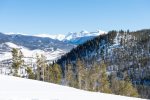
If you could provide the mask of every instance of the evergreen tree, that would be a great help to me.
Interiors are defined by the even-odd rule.
[[[35,79],[35,75],[32,70],[31,67],[27,67],[26,72],[27,70],[28,78],[31,79]]]
[[[95,64],[92,64],[94,65],[90,68],[88,78],[89,76],[88,81],[88,86],[89,84],[88,90],[93,91],[98,91],[97,85],[97,81],[100,77],[99,78],[100,73],[98,72],[100,72],[98,68],[99,66]]]
[[[68,64],[67,66],[66,79],[68,85],[72,87],[74,87],[74,83],[73,80],[74,82],[73,70],[71,64]]]
[[[103,61],[101,65],[100,66],[101,73],[100,78],[99,80],[98,78],[99,87],[99,91],[102,92],[107,93],[111,93],[110,84],[108,80],[108,77],[106,73],[106,66]]]
[[[45,72],[47,65],[46,61],[46,57],[43,55],[39,55],[41,56],[37,55],[37,59],[36,63],[37,67],[36,79],[39,80],[45,81]]]
[[[54,83],[60,84],[61,83],[62,75],[62,71],[59,65],[58,64],[54,64],[53,66],[54,76]]]
[[[50,64],[49,67],[49,82],[54,83],[55,77],[54,79],[54,74],[53,65]]]
[[[136,89],[135,89],[130,81],[118,80],[113,76],[111,76],[111,87],[112,93],[119,95],[123,95],[127,96],[138,97],[138,93]]]
[[[21,51],[15,48],[13,48],[12,51],[12,67],[14,70],[13,75],[15,76],[19,76],[18,73],[19,68],[23,65],[24,62],[23,57],[24,57]]]
[[[82,61],[78,59],[77,62],[76,66],[77,68],[77,75],[78,85],[79,89],[83,89],[82,88],[83,77],[85,76],[84,66]]]
[[[49,70],[50,71],[49,73],[50,77],[49,75],[50,79],[50,82],[54,83],[59,84],[61,83],[62,75],[62,71],[59,65],[55,63],[56,64],[50,65]]]

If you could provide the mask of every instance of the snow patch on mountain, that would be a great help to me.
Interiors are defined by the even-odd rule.
[[[85,31],[78,32],[80,33],[74,32],[76,33],[71,32],[66,35],[64,39],[65,40],[72,40],[78,38],[85,37],[96,36],[107,33],[107,32],[99,30],[98,30],[95,32],[90,32],[83,30]]]
[[[10,76],[0,75],[0,81],[1,79],[0,86],[0,100],[98,100],[103,99],[107,100],[111,99],[118,100],[141,100],[140,98],[136,98],[121,96],[96,92],[90,92],[77,89],[65,86],[58,85],[50,83],[33,80]]]
[[[15,32],[7,32],[9,33],[5,33],[3,34],[10,35],[30,35],[28,34],[27,34],[19,32],[13,33]]]
[[[39,34],[35,35],[32,35],[38,37],[49,38],[58,40],[62,41],[65,37],[65,35],[61,34],[57,34],[53,35],[49,34]]]
[[[5,44],[12,48],[19,48],[19,46],[15,44],[10,42],[6,42]]]

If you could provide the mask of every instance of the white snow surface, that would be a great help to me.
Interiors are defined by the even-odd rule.
[[[45,39],[45,37],[58,40],[62,41],[65,37],[65,35],[61,34],[56,34],[58,35],[54,34],[56,35],[46,34],[36,34],[38,35],[34,35],[32,36],[40,37],[44,37]]]
[[[20,78],[11,76],[0,75],[0,100],[111,100],[140,100],[140,98],[136,98],[121,96],[109,94],[94,92],[90,92],[77,89],[65,86],[58,85],[50,83],[33,80]]]
[[[24,56],[25,57],[29,57],[27,58],[33,57],[31,58],[36,58],[37,53],[38,55],[42,55],[41,54],[45,55],[47,60],[55,60],[59,57],[61,56],[59,55],[64,55],[66,52],[60,49],[54,50],[56,51],[45,51],[38,49],[33,50],[29,50],[29,49],[22,46],[19,46],[15,44],[10,42],[8,42],[4,43],[9,46],[11,48],[17,48],[21,50]],[[12,57],[12,53],[10,52],[5,52],[2,54],[0,54],[0,61],[8,59],[11,59]]]
[[[12,48],[21,48],[19,46],[15,44],[10,42],[6,42],[5,44]]]
[[[74,32],[76,33],[71,32],[67,34],[63,40],[70,40],[81,37],[94,36],[96,36],[107,33],[107,32],[99,30],[98,30],[95,32],[89,32],[84,30],[78,33]]]

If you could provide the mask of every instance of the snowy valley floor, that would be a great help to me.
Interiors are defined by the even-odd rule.
[[[108,100],[140,100],[139,98],[135,98],[120,96],[108,94],[92,92],[85,91],[72,88],[65,86],[58,85],[50,83],[42,82],[34,80],[25,79],[11,76],[0,75],[0,100],[105,100],[103,99]]]

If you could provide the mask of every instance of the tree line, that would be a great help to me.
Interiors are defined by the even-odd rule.
[[[12,56],[13,64],[12,62],[13,74],[15,76],[20,77],[18,71],[20,67],[24,67],[27,72],[27,78],[32,79],[48,82],[59,84],[61,84],[76,88],[85,90],[90,91],[100,92],[107,93],[111,93],[120,95],[133,96],[138,97],[138,95],[137,91],[132,85],[130,81],[117,80],[112,74],[111,77],[107,75],[106,70],[106,65],[102,60],[101,63],[94,63],[92,67],[87,68],[84,63],[83,60],[78,59],[76,64],[74,65],[70,64],[72,63],[66,65],[65,67],[65,71],[64,75],[63,75],[61,67],[57,64],[56,63],[52,64],[48,64],[46,63],[46,59],[44,55],[37,55],[37,59],[36,64],[37,64],[37,68],[35,72],[33,72],[32,67],[28,66],[26,66],[23,59],[23,55],[21,51],[17,49],[14,48],[12,51]]]

